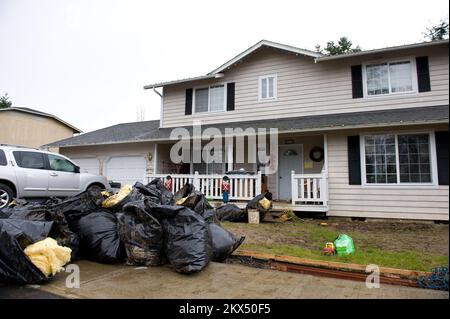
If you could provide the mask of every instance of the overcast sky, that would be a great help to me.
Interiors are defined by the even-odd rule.
[[[160,99],[154,92],[142,88],[145,84],[206,74],[260,40],[265,39],[314,50],[315,45],[346,36],[364,49],[376,48],[422,41],[425,28],[448,16],[449,5],[447,0],[408,1],[390,0],[365,1],[327,0],[316,1],[252,0],[203,1],[85,0],[0,0],[0,95],[8,92],[15,106],[28,107],[54,114],[86,132],[119,123],[136,121],[137,107],[145,108],[147,120],[159,118]]]

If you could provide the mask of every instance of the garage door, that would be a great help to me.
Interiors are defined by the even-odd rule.
[[[80,172],[84,173],[97,174],[97,175],[101,172],[99,171],[100,167],[99,160],[95,158],[73,158],[72,160],[77,164],[80,166]]]
[[[123,184],[129,184],[133,185],[136,181],[143,182],[145,178],[146,172],[146,161],[144,157],[136,156],[124,156],[122,157],[112,157],[107,161],[106,166],[106,175],[109,181],[119,182]]]

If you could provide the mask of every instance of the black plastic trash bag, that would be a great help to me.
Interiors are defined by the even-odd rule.
[[[264,218],[265,214],[271,210],[272,208],[272,194],[269,192],[267,192],[262,194],[258,195],[248,202],[246,208],[249,209],[257,209],[260,214],[260,220],[262,221]],[[266,208],[261,205],[260,201],[264,199],[270,201],[270,205]]]
[[[100,190],[94,190],[96,189],[86,191],[72,197],[67,198],[59,203],[52,206],[53,208],[61,211],[65,216],[67,220],[73,220],[78,219],[88,214],[93,211],[97,211],[101,206],[104,199],[102,194]]]
[[[208,225],[211,238],[213,255],[212,256],[212,261],[221,262],[225,261],[243,242],[246,238],[243,236],[238,238],[230,232],[222,227],[218,224],[214,223],[209,223]]]
[[[114,212],[118,212],[122,211],[123,207],[128,203],[136,201],[144,200],[147,197],[143,194],[145,188],[146,188],[142,183],[138,182],[132,187],[132,188],[131,192],[124,198],[119,202],[113,206],[108,208],[110,210]]]
[[[187,274],[198,272],[205,268],[208,264],[212,253],[208,226],[204,219],[198,214],[191,210],[183,207],[173,218],[167,218],[162,220],[162,224],[164,232],[164,247],[165,255],[175,271]]]
[[[24,252],[24,249],[29,245],[46,238],[49,234],[53,226],[53,222],[46,222],[6,219],[0,219],[0,283],[24,285],[27,284],[37,284],[47,279],[43,273],[31,262]]]
[[[174,194],[174,198],[175,202],[181,199],[186,197],[194,191],[194,185],[189,183],[186,183],[181,189]]]
[[[178,213],[184,209],[186,208],[182,206],[168,205],[157,205],[153,203],[153,202],[146,199],[144,202],[146,209],[147,213],[148,212],[159,221],[162,221],[163,219],[175,217]]]
[[[164,182],[160,179],[158,178],[153,180],[146,186],[147,188],[151,187],[155,187],[160,192],[159,201],[160,199],[160,204],[165,205],[174,205],[175,201],[174,200],[174,196],[171,191],[167,189],[164,186]]]
[[[156,266],[162,264],[163,236],[163,232],[162,227],[158,220],[145,211],[145,205],[143,201],[138,202],[133,202],[126,204],[123,208],[123,213],[117,214],[119,236],[125,247],[127,258],[127,264],[134,265]]]
[[[226,204],[216,209],[216,216],[219,221],[240,222],[247,222],[248,220],[248,215],[246,211],[239,208],[237,205],[233,204]]]
[[[54,222],[54,224],[50,237],[54,238],[60,246],[70,247],[72,251],[71,256],[71,260],[76,260],[79,256],[79,237],[69,229],[69,226],[67,221],[59,206],[54,206],[43,204],[29,203],[25,205],[19,205],[13,208],[10,212],[9,219],[15,219],[35,221],[41,221]]]
[[[124,252],[123,245],[119,237],[117,226],[117,220],[115,215],[105,210],[99,210],[83,217],[70,223],[70,228],[79,236],[81,245],[81,254],[91,260],[103,263],[113,263],[121,261],[124,259]]]

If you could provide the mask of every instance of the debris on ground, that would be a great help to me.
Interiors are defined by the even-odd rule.
[[[337,254],[343,256],[351,254],[354,254],[355,251],[353,239],[349,236],[345,234],[341,234],[335,239],[334,243],[335,249]]]
[[[71,249],[66,247],[59,246],[56,241],[52,238],[49,237],[45,239],[37,242],[26,247],[24,251],[27,256],[31,261],[46,277],[53,276],[62,270],[64,265],[68,264],[71,258]]]
[[[336,253],[336,251],[335,246],[333,242],[327,242],[325,245],[324,249],[322,251],[323,255],[330,256],[335,255]]]
[[[53,222],[6,219],[0,219],[0,283],[24,285],[27,284],[36,284],[44,281],[48,278],[39,268],[35,266],[27,256],[24,251],[29,245],[38,242],[47,238],[52,230],[53,226]]]
[[[240,222],[247,222],[248,220],[247,212],[239,208],[237,205],[233,204],[225,204],[216,209],[216,215],[219,221]]]
[[[449,271],[448,267],[436,267],[431,274],[427,276],[423,276],[419,277],[417,282],[420,288],[430,289],[449,291]]]
[[[187,184],[175,194],[166,188],[160,179],[154,179],[148,184],[137,183],[133,186],[125,185],[113,193],[98,190],[86,191],[64,200],[52,198],[48,200],[35,203],[17,200],[0,212],[0,283],[37,284],[52,276],[68,262],[67,253],[71,254],[69,261],[81,257],[102,263],[112,263],[123,262],[135,266],[157,266],[168,262],[175,271],[188,274],[201,271],[212,261],[224,262],[244,241],[245,236],[235,236],[220,225],[220,220],[247,221],[247,212],[232,204],[227,204],[216,209],[211,206],[204,194],[195,190],[192,184]],[[269,210],[269,196],[260,195],[256,200],[259,212]]]
[[[260,220],[263,220],[266,213],[270,212],[272,208],[272,193],[268,192],[258,195],[248,202],[246,206],[247,209],[257,209],[260,214]]]

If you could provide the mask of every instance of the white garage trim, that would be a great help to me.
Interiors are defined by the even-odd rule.
[[[96,175],[100,174],[100,160],[94,157],[83,157],[85,158],[79,157],[81,158],[71,158],[74,162],[80,166],[80,172],[84,173],[88,172],[86,173],[96,174]]]
[[[132,185],[136,182],[145,182],[147,165],[147,161],[144,155],[118,155],[109,157],[105,162],[105,175],[109,181],[119,182],[123,184],[128,184]]]

